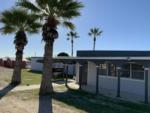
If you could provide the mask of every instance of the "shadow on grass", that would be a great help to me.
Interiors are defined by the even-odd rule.
[[[39,71],[28,70],[28,72],[38,74],[43,74],[41,73],[43,72]]]
[[[53,113],[52,110],[52,96],[50,95],[39,95],[39,108],[38,113]]]
[[[6,94],[7,96],[7,92],[8,93],[18,85],[9,84],[1,90],[0,91],[0,99],[2,99]]]
[[[96,96],[98,95],[93,94],[78,90],[68,89],[68,91],[62,93],[56,92],[54,93],[53,98],[54,99],[62,102],[70,106],[72,106],[76,108],[85,111],[83,112],[94,113],[126,113],[141,113],[145,112],[150,113],[150,107],[146,105],[142,104],[134,103],[126,101],[124,101],[114,98],[107,97],[100,95]]]
[[[96,105],[95,107],[95,104],[92,104],[86,101],[88,100],[84,99],[88,96],[85,92],[85,95],[84,92],[76,90],[68,89],[69,90],[65,92],[55,92],[53,96],[53,99],[59,101],[63,102],[63,103],[68,105],[71,106],[72,106],[80,110],[82,110],[89,113],[100,113],[97,108],[101,107]],[[68,86],[66,87],[68,88]]]

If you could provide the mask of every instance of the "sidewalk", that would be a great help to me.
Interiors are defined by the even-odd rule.
[[[11,92],[22,91],[28,90],[39,89],[40,88],[40,84],[35,85],[23,86],[18,86],[11,90]],[[79,87],[75,82],[74,80],[68,80],[68,86],[75,89],[78,89]],[[65,85],[64,81],[57,81],[59,82],[52,83],[53,87],[58,87],[64,85]],[[1,91],[3,88],[0,88]]]

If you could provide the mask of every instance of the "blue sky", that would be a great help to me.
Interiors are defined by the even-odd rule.
[[[82,12],[82,16],[77,18],[73,20],[76,26],[76,30],[79,34],[80,38],[76,39],[75,42],[74,50],[75,50],[74,54],[76,54],[76,50],[90,50],[92,49],[93,39],[88,36],[88,32],[90,28],[94,27],[98,27],[102,29],[103,30],[103,34],[97,40],[96,45],[96,49],[99,50],[150,50],[150,0],[82,0],[85,6],[81,11]],[[41,42],[41,33],[34,35],[28,35],[28,38],[29,42],[25,49],[24,54],[25,57],[30,56],[34,56],[36,52],[36,56],[43,56],[43,51],[44,43]],[[66,40],[66,34],[69,30],[65,28],[61,27],[60,26],[58,30],[59,32],[59,39],[56,40],[54,46],[54,56],[58,53],[63,51],[69,53],[70,55],[71,51],[71,47],[70,42]],[[0,34],[0,57],[9,56],[13,56],[15,55],[15,51],[13,43],[14,34],[10,35],[4,35]],[[0,11],[2,11],[9,8],[14,5],[15,0],[1,0],[0,5]],[[2,26],[0,23],[0,27]]]

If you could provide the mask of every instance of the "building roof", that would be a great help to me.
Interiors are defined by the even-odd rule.
[[[150,64],[150,51],[119,51],[121,50],[117,51],[106,50],[96,51],[87,51],[83,50],[81,51],[77,51],[77,57],[53,57],[54,62],[61,62],[70,63],[81,62],[79,63],[83,62],[83,63],[88,61],[92,61],[97,63],[100,62],[112,61],[117,63],[118,62],[132,62],[132,63],[134,62],[145,63],[143,64],[148,63]],[[43,60],[43,57],[32,57],[32,59],[36,59]]]
[[[150,51],[124,51],[118,50],[120,51],[105,50],[95,51],[83,50],[79,50],[81,51],[77,51],[77,57],[150,57]]]

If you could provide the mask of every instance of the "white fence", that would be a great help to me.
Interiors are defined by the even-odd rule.
[[[144,101],[145,84],[144,80],[138,80],[127,78],[121,78],[120,81],[120,96],[127,99],[139,101]],[[116,96],[117,94],[117,77],[101,76],[99,76],[99,93],[110,96]]]

